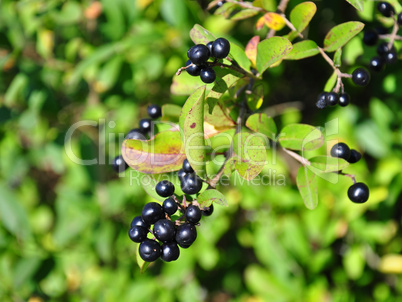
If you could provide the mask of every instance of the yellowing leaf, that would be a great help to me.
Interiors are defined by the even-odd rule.
[[[256,66],[257,52],[257,46],[260,41],[260,37],[258,36],[253,36],[255,37],[251,38],[247,45],[246,44],[245,52],[247,56],[252,63],[254,67]]]
[[[272,29],[277,31],[282,29],[285,25],[285,21],[283,17],[280,15],[276,13],[272,12],[267,12],[263,17],[264,22],[266,26]]]
[[[256,28],[257,30],[261,30],[263,27],[265,23],[265,21],[264,16],[263,16],[259,18],[256,23]]]
[[[384,256],[383,256],[380,263],[379,268],[378,268],[380,272],[388,274],[401,274],[402,272],[402,255],[393,254],[389,254]]]

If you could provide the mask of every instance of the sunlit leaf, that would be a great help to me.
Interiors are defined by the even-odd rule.
[[[308,1],[307,2],[303,2],[294,7],[290,13],[290,21],[296,29],[298,32],[302,32],[309,24],[311,20],[315,14],[317,9],[316,5],[312,2]]]
[[[313,209],[317,207],[318,201],[317,184],[315,174],[306,167],[305,166],[301,166],[298,171],[296,179],[298,189],[305,204],[308,209]]]
[[[246,122],[246,126],[253,131],[261,133],[265,135],[269,138],[273,140],[276,140],[277,128],[275,123],[272,117],[267,116],[265,113],[255,113],[248,118]]]
[[[254,9],[243,9],[237,13],[231,14],[230,19],[234,21],[246,19],[254,16],[259,13],[258,12],[258,11]]]
[[[179,122],[180,113],[182,108],[180,106],[172,104],[165,104],[161,106],[162,114],[161,121]]]
[[[175,75],[173,78],[173,80],[170,88],[170,92],[174,95],[189,95],[195,90],[200,87],[206,85],[201,81],[200,77],[198,77],[190,76],[186,71],[182,71],[180,75],[179,76]]]
[[[211,33],[200,25],[196,23],[190,31],[190,37],[192,41],[196,44],[207,44],[208,42],[216,40],[216,37]]]
[[[364,24],[360,22],[354,21],[349,21],[351,22],[346,22],[338,25],[332,28],[327,34],[324,39],[324,50],[328,52],[332,52],[343,46],[351,39],[356,35],[364,28]]]
[[[264,22],[267,27],[276,31],[278,31],[282,29],[285,25],[286,24],[284,18],[279,14],[272,12],[267,12],[263,17]]]
[[[280,37],[273,37],[264,40],[258,44],[257,49],[257,69],[261,74],[268,68],[272,65],[280,60],[284,57],[290,52],[292,48],[292,44],[287,39]]]
[[[293,44],[293,49],[289,52],[285,58],[287,60],[298,60],[317,55],[319,52],[317,45],[314,41],[310,40],[306,40]]]
[[[337,158],[329,156],[315,156],[315,157],[308,159],[311,164],[310,169],[315,173],[324,173],[340,171],[348,167],[349,163],[345,160],[341,158]]]
[[[239,46],[233,43],[230,43],[231,47],[229,56],[236,61],[237,64],[242,68],[247,71],[249,71],[250,70],[251,62],[247,56],[244,50]]]
[[[364,0],[345,0],[353,6],[359,11],[362,12],[364,9]]]
[[[257,46],[260,41],[260,37],[258,36],[254,36],[254,37],[250,39],[250,40],[246,46],[245,51],[245,53],[248,58],[252,63],[254,67],[256,66],[257,52]]]
[[[228,206],[228,204],[225,197],[222,193],[217,190],[213,189],[208,189],[198,195],[197,200],[201,207],[208,207],[213,203],[218,204],[224,206]]]
[[[292,124],[284,127],[281,131],[279,135],[279,141],[282,147],[289,149],[298,150],[313,150],[318,148],[322,146],[324,142],[324,137],[322,133],[319,129],[314,127],[310,125],[302,124]]]
[[[327,81],[325,85],[324,90],[325,92],[329,92],[332,91],[332,90],[336,84],[338,77],[337,78],[337,73],[334,71],[330,77]]]

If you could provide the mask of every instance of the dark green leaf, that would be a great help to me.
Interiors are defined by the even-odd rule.
[[[315,209],[318,203],[317,185],[316,181],[315,174],[306,167],[305,166],[301,166],[298,171],[296,179],[298,189],[305,204],[308,209]]]
[[[290,52],[292,48],[292,44],[287,39],[280,37],[273,37],[262,41],[258,44],[257,49],[257,68],[258,72],[262,74],[269,67],[280,60],[284,57]]]
[[[324,50],[328,52],[332,52],[337,50],[338,48],[342,47],[351,39],[356,35],[364,28],[364,24],[360,22],[354,21],[349,21],[351,22],[346,22],[338,25],[334,27],[329,31],[325,37],[324,42]]]
[[[285,58],[287,60],[298,60],[317,55],[319,52],[317,45],[314,41],[310,40],[306,40],[293,44],[293,48],[290,52]]]
[[[261,133],[265,135],[269,138],[273,140],[276,140],[277,128],[275,123],[272,117],[267,116],[265,113],[257,113],[252,115],[248,118],[246,122],[246,126],[253,131]]]
[[[282,147],[289,149],[297,150],[301,150],[305,151],[317,149],[317,148],[321,147],[324,142],[324,137],[322,133],[319,129],[309,125],[303,124],[291,124],[283,128],[279,135],[279,141]]]
[[[228,206],[225,196],[220,192],[218,190],[212,189],[208,189],[198,195],[197,200],[201,207],[208,207],[213,203],[218,204],[224,206]]]

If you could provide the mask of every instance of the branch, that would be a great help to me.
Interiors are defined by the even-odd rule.
[[[307,159],[296,153],[287,149],[282,147],[283,150],[289,155],[298,161],[304,166],[310,166],[311,164]]]

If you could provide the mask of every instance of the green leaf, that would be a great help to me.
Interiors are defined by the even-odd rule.
[[[205,176],[206,168],[205,163],[206,149],[205,151],[204,128],[204,107],[205,91],[206,85],[199,88],[189,97],[184,105],[180,115],[179,123],[186,156],[191,166],[197,174],[202,178]]]
[[[198,195],[197,200],[201,207],[208,207],[213,203],[218,204],[224,206],[228,206],[228,204],[225,197],[222,193],[215,189],[208,189]]]
[[[214,107],[212,114],[209,113],[208,106],[209,105],[205,104],[204,117],[204,122],[214,127],[214,130],[225,130],[231,128],[232,128],[236,125],[234,121],[229,117],[225,114],[221,106],[219,105]],[[204,130],[205,134],[208,131]]]
[[[329,156],[316,156],[314,157],[309,159],[311,166],[309,167],[315,174],[320,173],[324,173],[340,171],[348,167],[350,165],[349,164],[346,160]]]
[[[336,83],[338,78],[336,72],[333,72],[333,73],[327,81],[325,85],[324,90],[325,92],[329,92],[332,91],[332,90]]]
[[[284,59],[289,60],[298,60],[317,55],[319,52],[317,45],[314,41],[310,40],[306,40],[293,44],[293,48],[290,52]]]
[[[303,2],[298,5],[291,10],[290,15],[290,21],[296,29],[298,32],[302,32],[308,25],[315,14],[317,9],[316,5],[312,2]]]
[[[315,174],[306,167],[305,166],[301,166],[298,171],[296,179],[298,189],[304,202],[306,207],[311,210],[315,208],[318,203],[317,184]]]
[[[258,12],[258,11],[254,9],[242,9],[242,10],[230,16],[230,19],[234,21],[246,19],[254,16],[259,13]]]
[[[171,130],[158,133],[151,140],[144,141],[132,139],[124,140],[122,146],[122,155],[127,164],[134,169],[141,172],[149,174],[156,174],[180,170],[182,163],[186,157],[184,151],[180,133],[177,128]]]
[[[260,84],[256,84],[250,94],[247,93],[246,95],[247,101],[248,106],[251,111],[255,111],[259,109],[262,105],[263,104],[264,92],[264,87],[263,83],[258,83]]]
[[[362,12],[364,9],[364,0],[345,0],[353,6],[359,11]]]
[[[250,180],[256,177],[262,170],[266,162],[266,152],[265,145],[261,137],[255,134],[251,134],[244,132],[240,132],[234,136],[233,141],[233,150],[235,154],[235,167],[240,176],[247,180]]]
[[[239,66],[243,68],[244,70],[249,71],[251,66],[251,62],[247,56],[244,50],[239,46],[233,43],[230,43],[231,47],[229,56],[237,62]]]
[[[319,129],[314,127],[310,125],[302,124],[292,124],[284,127],[279,135],[279,141],[282,147],[289,149],[307,151],[316,149],[322,146],[324,142],[324,137],[322,133]]]
[[[351,22],[346,22],[338,25],[334,27],[329,31],[325,37],[324,42],[324,50],[328,52],[332,52],[343,46],[351,39],[356,35],[364,28],[364,24],[360,22],[354,21],[349,21]]]
[[[338,48],[340,49],[337,49],[334,55],[334,59],[333,59],[335,66],[339,67],[340,66],[341,66],[342,50],[342,48]]]
[[[179,120],[180,114],[182,107],[172,104],[163,104],[161,110],[162,108],[162,114],[161,121],[163,121],[178,122]]]
[[[221,15],[226,18],[229,18],[231,13],[236,9],[237,5],[238,4],[234,3],[226,2],[220,7],[216,10],[214,14],[217,15]]]
[[[136,251],[136,257],[137,263],[140,269],[141,273],[144,273],[147,269],[151,262],[147,262],[142,259],[139,254],[139,248],[140,244],[138,244]]]
[[[170,92],[174,95],[190,95],[192,92],[200,87],[205,85],[201,80],[199,77],[190,76],[186,71],[182,71],[180,75],[179,76],[175,75],[173,78],[173,80],[170,88]]]
[[[257,69],[261,74],[268,68],[272,65],[280,60],[288,54],[292,50],[292,45],[289,40],[281,37],[273,37],[266,39],[259,43],[257,47]]]
[[[192,41],[196,44],[207,44],[208,42],[216,40],[216,37],[211,33],[200,25],[196,23],[190,31],[190,37]]]
[[[248,118],[246,122],[246,126],[253,131],[261,133],[265,135],[269,138],[273,140],[276,140],[277,128],[275,123],[272,117],[267,116],[265,113],[255,113]]]

